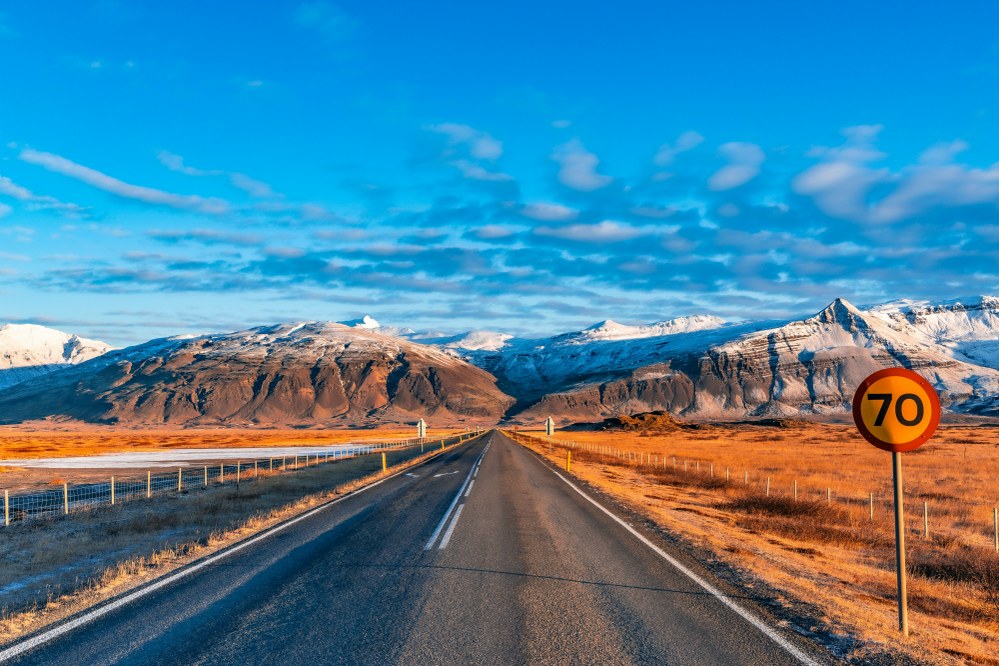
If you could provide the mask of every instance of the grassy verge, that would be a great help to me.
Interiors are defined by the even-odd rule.
[[[375,454],[285,474],[268,475],[239,487],[222,487],[194,494],[165,496],[103,508],[63,518],[31,521],[0,531],[0,644],[5,644],[233,544],[293,516],[383,477],[380,455]],[[390,473],[417,464],[439,452],[439,448],[421,455],[419,447],[387,452]]]
[[[572,474],[593,486],[610,494],[706,555],[722,562],[735,577],[733,582],[752,593],[759,594],[787,609],[787,620],[826,643],[845,661],[855,663],[999,664],[999,557],[987,549],[942,534],[927,540],[912,538],[908,541],[910,638],[903,640],[897,632],[894,569],[894,535],[889,526],[871,522],[861,513],[814,497],[766,496],[760,488],[744,485],[742,478],[729,480],[707,472],[637,465],[619,457],[572,450]],[[556,465],[564,466],[567,450],[564,444],[517,438]]]

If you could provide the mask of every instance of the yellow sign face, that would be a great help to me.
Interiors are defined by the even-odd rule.
[[[853,405],[854,419],[862,435],[873,445],[888,451],[899,452],[911,451],[926,442],[937,428],[940,417],[940,406],[936,392],[926,380],[914,372],[899,368],[892,368],[877,372],[863,381],[856,393]]]

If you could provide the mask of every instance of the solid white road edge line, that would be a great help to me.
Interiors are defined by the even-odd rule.
[[[424,548],[425,551],[432,549],[434,544],[444,527],[448,519],[461,497],[470,481],[475,470],[476,466],[481,459],[483,454],[482,453],[473,465],[464,481],[429,540]]]
[[[460,505],[455,513],[453,518],[439,545],[439,550],[445,549],[449,542],[454,531],[455,527],[464,508],[464,504]]]
[[[798,661],[809,666],[822,666],[818,662],[797,648],[772,628],[754,615],[731,600],[725,594],[657,546],[631,526],[593,499],[581,489],[548,465],[543,466],[548,469],[577,493],[629,532],[666,561],[771,639]]]
[[[265,531],[249,539],[167,576],[151,584],[134,591],[114,601],[86,613],[72,620],[59,625],[45,632],[0,651],[0,664],[89,623],[115,610],[217,562],[297,523],[319,513],[340,502],[360,494],[406,472],[406,469],[400,471],[333,500]]]

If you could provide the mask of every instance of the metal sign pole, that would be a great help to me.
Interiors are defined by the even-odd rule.
[[[906,576],[905,542],[901,455],[897,452],[892,452],[895,517],[897,585],[899,627],[904,637],[908,635]]]

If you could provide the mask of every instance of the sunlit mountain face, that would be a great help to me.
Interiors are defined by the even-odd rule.
[[[438,422],[534,422],[552,415],[577,422],[621,414],[664,410],[681,417],[703,420],[784,417],[839,419],[848,413],[856,386],[870,373],[885,367],[909,367],[929,379],[950,413],[991,416],[999,410],[999,298],[978,297],[937,303],[902,301],[860,308],[840,298],[813,315],[787,321],[726,322],[710,316],[693,316],[641,325],[625,325],[607,319],[582,330],[539,339],[486,331],[451,334],[384,325],[370,315],[340,323],[301,322],[259,327],[228,334],[163,338],[86,359],[100,345],[36,326],[17,330],[38,332],[41,343],[56,335],[79,355],[60,365],[25,366],[0,398],[6,423],[48,419],[109,423],[283,425],[400,423],[431,415]],[[39,345],[22,336],[24,348],[7,345],[8,357],[27,359]]]

